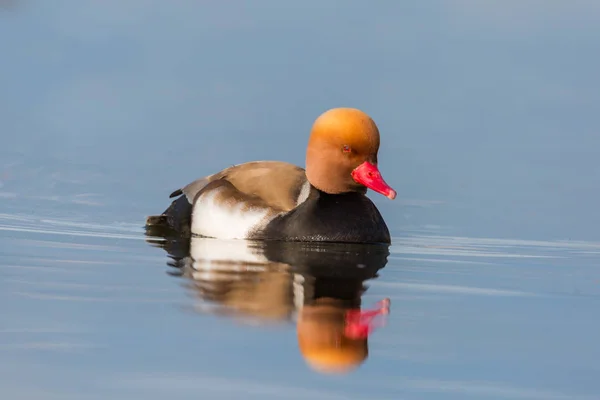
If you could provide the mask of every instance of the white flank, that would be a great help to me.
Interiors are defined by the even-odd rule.
[[[269,209],[265,208],[248,209],[245,203],[223,204],[219,202],[215,201],[215,197],[221,189],[217,188],[201,195],[196,201],[193,207],[191,229],[194,234],[221,239],[246,239],[251,231],[258,227],[264,226],[272,217],[268,219]]]
[[[308,198],[310,191],[310,184],[307,180],[303,185],[298,197],[296,204],[299,205],[304,202]]]

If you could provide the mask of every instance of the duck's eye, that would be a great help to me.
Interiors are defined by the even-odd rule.
[[[345,144],[342,148],[342,152],[345,153],[350,153],[351,151],[351,150],[350,146],[346,145]]]

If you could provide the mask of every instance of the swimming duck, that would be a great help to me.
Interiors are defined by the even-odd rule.
[[[323,242],[366,243],[390,243],[390,234],[381,214],[366,194],[368,188],[391,199],[396,198],[396,192],[383,179],[377,165],[377,157],[380,144],[379,131],[374,121],[364,112],[353,108],[334,108],[320,115],[313,124],[306,152],[306,169],[282,161],[258,161],[239,164],[193,182],[171,194],[170,198],[177,197],[161,215],[147,217],[146,228],[152,230],[167,229],[181,235],[197,235],[222,239],[240,239]]]

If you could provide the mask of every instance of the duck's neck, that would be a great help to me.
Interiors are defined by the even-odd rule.
[[[335,194],[326,193],[312,186],[307,199],[291,211],[278,217],[270,223],[265,232],[268,238],[285,240],[360,243],[390,243],[389,231],[379,212],[371,200],[361,193],[357,192],[350,192]]]
[[[314,198],[312,199],[321,197],[326,198],[330,197],[332,198],[341,197],[358,196],[356,195],[362,196],[366,195],[367,188],[363,186],[361,187],[357,187],[356,190],[348,190],[340,192],[331,193],[320,189],[311,184],[310,187],[311,189],[307,199]]]

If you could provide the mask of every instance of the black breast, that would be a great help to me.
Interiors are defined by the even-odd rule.
[[[257,232],[255,236],[258,239],[295,241],[360,243],[390,243],[390,236],[389,231],[380,213],[370,199],[361,193],[327,194],[312,187],[309,198],[293,210],[272,220],[261,232]]]

